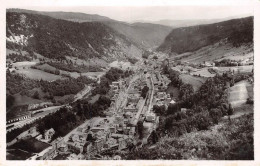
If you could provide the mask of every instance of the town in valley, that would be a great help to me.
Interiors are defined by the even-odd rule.
[[[104,16],[69,12],[45,12],[21,9],[6,9],[6,150],[6,160],[13,160],[155,160],[160,159],[171,160],[254,160],[254,121],[253,117],[254,99],[253,91],[254,83],[254,63],[253,16],[239,17],[230,18],[208,22],[201,20],[196,23],[192,22],[174,22],[170,25],[162,22],[148,22],[124,23]]]

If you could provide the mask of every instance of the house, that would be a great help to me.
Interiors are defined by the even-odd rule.
[[[188,112],[187,111],[187,108],[181,108],[181,112],[184,113]]]
[[[84,152],[83,151],[83,146],[85,145],[78,142],[69,142],[71,141],[67,142],[67,146],[68,150],[69,150],[77,154]]]
[[[104,132],[106,129],[107,128],[101,127],[92,127],[90,130],[91,132],[96,133],[100,131]]]
[[[50,160],[54,157],[56,152],[55,148],[54,148],[51,146],[45,149],[41,152],[36,155],[36,160]]]
[[[159,100],[163,100],[167,98],[167,96],[166,92],[157,92],[157,97]]]
[[[118,141],[119,147],[118,145],[118,150],[121,150],[127,148],[128,143],[127,140],[128,142],[128,137],[124,138],[126,137],[122,138],[119,138]]]
[[[109,138],[106,142],[103,147],[104,149],[108,149],[114,146],[115,145],[117,145],[117,140],[111,137],[112,138]]]
[[[105,144],[105,138],[103,137],[99,139],[97,139],[94,143],[94,145],[98,152],[102,150],[100,149],[102,149],[104,144]]]
[[[51,140],[53,136],[55,133],[54,129],[52,128],[48,130],[47,129],[44,133],[44,136],[45,140]]]
[[[154,122],[155,120],[155,114],[153,113],[148,113],[145,118],[146,121],[149,122]]]
[[[127,101],[130,102],[137,103],[138,102],[140,98],[140,94],[138,93],[134,94],[129,94],[127,98]]]
[[[59,150],[62,152],[67,152],[68,148],[67,144],[64,143],[59,146]]]
[[[111,134],[113,133],[116,133],[116,129],[115,125],[111,126],[110,125],[109,130]]]
[[[93,151],[94,149],[92,148],[94,148],[92,143],[90,142],[86,142],[84,146],[83,147],[83,153],[87,153],[88,155],[94,152]]]
[[[210,62],[206,62],[205,60],[204,64],[201,65],[207,67],[212,67],[213,66]]]
[[[135,106],[138,104],[131,103],[129,104],[124,108],[124,112],[137,112],[138,110],[139,109]]]
[[[170,104],[175,104],[176,103],[173,99],[172,101],[171,99]]]
[[[130,132],[129,130],[129,135],[133,136],[134,134],[135,136],[135,127],[131,127]]]
[[[117,134],[113,133],[115,134],[111,134],[111,137],[115,139],[118,139],[124,137],[124,134]]]
[[[60,148],[60,145],[61,147],[64,143],[64,138],[62,137],[60,137],[56,139],[52,142],[52,146],[56,149]]]

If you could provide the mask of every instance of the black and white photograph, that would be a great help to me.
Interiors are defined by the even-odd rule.
[[[254,9],[251,5],[199,6],[66,6],[38,6],[9,7],[5,9],[5,51],[5,55],[6,95],[6,133],[5,157],[7,161],[44,160],[226,160],[255,160],[254,133],[254,91]]]

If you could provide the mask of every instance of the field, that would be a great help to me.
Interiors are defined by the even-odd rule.
[[[9,149],[20,149],[25,151],[34,153],[38,153],[50,146],[49,144],[39,141],[34,138],[30,138],[23,140],[19,141],[13,145],[9,147],[11,148]]]
[[[188,74],[181,74],[180,77],[184,83],[191,84],[193,87],[194,91],[197,91],[206,80],[206,78],[198,77],[193,76]]]
[[[191,72],[195,72],[199,70],[199,69],[189,66],[178,65],[174,67],[171,68],[174,70],[182,73],[186,73],[190,71]]]
[[[56,68],[51,66],[48,64],[41,64],[43,65],[39,65],[35,66],[38,68],[36,69],[44,70],[53,71],[53,73],[56,69]]]
[[[41,100],[36,99],[23,95],[23,96],[19,94],[15,94],[14,96],[15,100],[14,106],[21,105],[33,104],[37,103],[41,103],[43,101]]]
[[[179,97],[179,91],[177,87],[169,86],[168,87],[166,91],[167,94],[171,94],[172,93],[173,94],[173,98],[176,99]]]
[[[251,45],[243,45],[239,47],[234,47],[230,44],[224,44],[220,42],[221,43],[216,43],[216,44],[204,47],[196,51],[182,54],[175,56],[175,58],[180,60],[194,63],[200,63],[206,61],[211,61],[222,59],[231,59],[240,60],[253,56],[252,51],[253,53],[253,46]]]
[[[24,69],[16,70],[17,73],[22,74],[31,79],[38,80],[42,80],[40,79],[44,80],[49,81],[54,81],[58,79],[68,79],[65,77],[61,77],[63,76],[51,74],[40,70],[28,68],[26,69]]]
[[[249,93],[252,97],[253,95],[253,89],[252,84],[244,80],[237,83],[233,86],[230,89],[229,93],[229,97],[228,99],[230,103],[231,103],[233,107],[238,107],[245,103],[246,103],[248,96],[249,98]]]
[[[254,65],[249,65],[247,66],[240,66],[224,67],[214,67],[214,70],[220,73],[222,73],[228,71],[234,71],[235,73],[239,72],[243,73],[252,72],[253,66]]]
[[[202,77],[208,77],[206,78],[210,77],[214,77],[216,75],[209,72],[207,67],[204,68],[200,69],[194,72],[189,73],[192,75],[200,75]]]
[[[81,76],[81,75],[83,76],[92,77],[94,78],[102,76],[105,72],[88,72],[84,73],[70,72],[62,70],[59,69],[60,73],[60,75],[64,74],[69,75],[74,78],[77,78]],[[56,69],[55,67],[51,66],[48,64],[41,64],[43,65],[39,65],[38,64],[37,69],[45,71],[43,70],[45,70],[54,72]]]
[[[25,160],[32,156],[33,154],[22,150],[16,149],[7,149],[6,159],[9,160]]]
[[[74,95],[66,95],[64,96],[54,96],[54,98],[56,101],[57,102],[61,104],[63,104],[73,101]]]
[[[82,73],[83,76],[87,76],[96,78],[99,77],[103,76],[105,73],[106,72],[88,72],[86,73]]]
[[[98,94],[92,97],[91,98],[89,101],[92,105],[94,103],[99,99],[100,95],[101,94]]]
[[[14,53],[15,54],[19,54],[19,52],[14,50],[6,49],[6,55],[13,54]]]
[[[254,86],[252,85],[250,86],[248,86],[246,87],[248,92],[248,96],[251,98],[255,97],[254,96]]]
[[[24,61],[22,62],[17,62],[12,64],[14,68],[15,67],[19,68],[19,69],[24,67],[27,68],[31,66],[33,66],[37,64],[37,62]]]

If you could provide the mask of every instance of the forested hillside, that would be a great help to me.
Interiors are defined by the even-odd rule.
[[[167,35],[171,32],[172,28],[173,27],[163,25],[148,23],[134,23],[132,24],[124,22],[114,20],[104,16],[87,14],[83,13],[69,12],[44,12],[28,10],[20,9],[9,9],[6,11],[12,12],[25,13],[34,14],[38,14],[52,17],[53,18],[70,21],[81,23],[86,22],[99,22],[106,25],[111,28],[115,31],[124,36],[132,42],[145,49],[154,48],[158,47],[164,40]]]
[[[170,53],[178,53],[178,54],[186,52],[190,52],[195,51],[205,46],[211,45],[221,40],[226,40],[230,43],[235,47],[237,47],[244,43],[253,43],[253,17],[245,17],[247,18],[235,19],[218,23],[211,24],[205,25],[201,25],[189,27],[173,29],[171,33],[166,37],[164,42],[159,46],[157,50],[160,51]]]
[[[7,12],[7,22],[6,26],[7,34],[7,49],[13,49],[19,47],[24,50],[32,52],[33,51],[49,58],[61,59],[65,59],[66,56],[78,57],[82,59],[93,58],[97,58],[104,59],[108,61],[113,59],[131,57],[137,57],[141,55],[141,49],[134,45],[124,36],[116,32],[104,24],[96,22],[89,22],[81,23],[73,22],[57,19],[42,15],[23,13]],[[133,49],[137,51],[133,55],[132,51]]]

